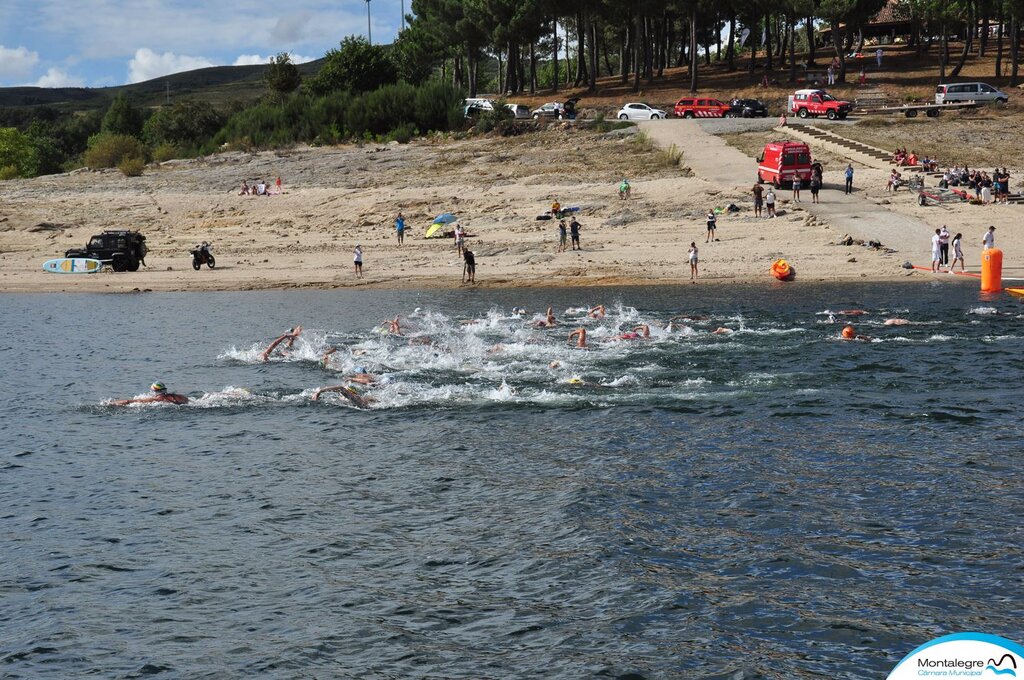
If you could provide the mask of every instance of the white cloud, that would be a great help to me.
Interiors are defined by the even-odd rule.
[[[216,65],[204,57],[196,57],[185,55],[178,55],[171,52],[166,52],[159,54],[148,48],[141,48],[136,50],[134,58],[129,61],[129,68],[128,83],[135,83],[153,79],[170,74],[214,66]]]
[[[46,88],[79,87],[84,87],[84,81],[80,78],[72,76],[56,68],[50,68],[45,75],[41,77],[33,84],[35,87]]]
[[[22,46],[12,49],[0,45],[0,78],[23,78],[29,75],[39,60],[39,54]]]
[[[268,64],[274,56],[263,56],[256,54],[242,54],[233,63],[234,66],[254,65]],[[293,53],[289,53],[293,64],[300,64],[309,62],[315,60],[317,57],[309,57]]]

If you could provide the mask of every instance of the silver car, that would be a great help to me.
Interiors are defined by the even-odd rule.
[[[530,108],[524,105],[520,104],[507,103],[506,106],[512,113],[516,119],[529,119],[531,116],[531,112]]]
[[[943,84],[937,86],[935,94],[935,103],[940,104],[951,102],[962,102],[966,101],[1007,103],[1009,98],[1007,94],[985,83],[979,82]]]
[[[657,120],[666,118],[666,111],[652,107],[648,104],[644,103],[627,103],[617,112],[616,117],[622,120]]]

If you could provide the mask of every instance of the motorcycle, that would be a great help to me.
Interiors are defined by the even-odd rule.
[[[202,265],[205,264],[211,269],[215,267],[215,259],[211,252],[213,246],[206,241],[188,250],[192,256],[192,265],[195,271],[199,271]]]

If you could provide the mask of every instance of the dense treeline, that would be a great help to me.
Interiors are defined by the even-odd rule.
[[[464,127],[463,90],[449,82],[429,78],[431,72],[414,59],[405,60],[399,47],[372,46],[361,38],[346,38],[338,49],[329,51],[323,70],[304,83],[286,55],[277,55],[266,71],[267,96],[252,106],[233,105],[229,111],[219,111],[209,102],[187,98],[152,111],[138,108],[124,94],[118,96],[104,113],[67,114],[48,107],[29,109],[0,109],[0,180],[48,174],[79,167],[120,167],[125,174],[138,174],[145,162],[210,153],[223,148],[272,148],[296,143],[329,144],[356,139],[392,139],[402,141],[433,131],[447,131]]]
[[[817,59],[840,58],[840,82],[846,79],[846,54],[863,46],[867,24],[886,4],[886,0],[647,0],[629,4],[604,0],[412,0],[413,18],[396,42],[409,52],[425,55],[454,83],[472,95],[485,90],[514,93],[567,86],[595,88],[596,77],[617,75],[636,91],[671,67],[688,66],[691,91],[698,90],[700,66],[718,58],[732,70],[739,68],[744,49],[749,51],[748,69],[788,70],[788,79],[795,82],[800,65],[814,66]],[[1001,77],[1007,63],[1012,86],[1017,84],[1024,0],[895,0],[895,19],[909,22],[909,44],[921,53],[935,52],[940,79],[957,76],[971,50],[983,56],[994,47],[997,54],[994,76]],[[951,70],[950,37],[964,38],[965,46]],[[500,65],[494,80],[481,74],[481,64],[493,56]],[[558,64],[565,54],[574,55],[569,64]],[[998,33],[993,47],[989,27]]]

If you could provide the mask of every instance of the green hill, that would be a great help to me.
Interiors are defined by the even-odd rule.
[[[169,95],[172,101],[186,96],[224,106],[235,101],[249,103],[259,98],[266,90],[262,80],[267,65],[219,66],[178,73],[138,83],[104,88],[54,88],[18,87],[0,88],[0,107],[29,107],[45,105],[68,111],[99,109],[106,107],[112,99],[123,91],[139,106],[156,106],[166,102]],[[297,66],[304,78],[317,74],[323,63],[322,59]]]

